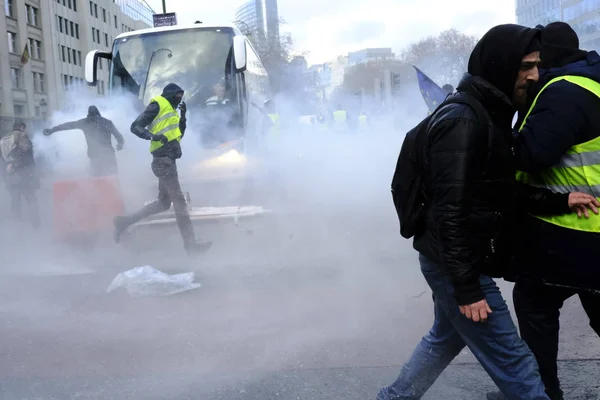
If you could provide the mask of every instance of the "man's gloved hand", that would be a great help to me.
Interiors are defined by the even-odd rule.
[[[43,134],[46,136],[48,136],[54,133],[54,132],[51,128],[49,129],[45,129],[43,130]]]
[[[123,149],[124,145],[124,143],[118,143],[116,147],[117,152],[118,151],[121,151]]]
[[[183,101],[182,100],[178,107],[181,113],[181,117],[184,119],[187,111],[187,107],[185,102]]]
[[[164,134],[161,134],[157,135],[152,135],[151,141],[160,141],[163,145],[168,143],[169,140],[168,139]]]

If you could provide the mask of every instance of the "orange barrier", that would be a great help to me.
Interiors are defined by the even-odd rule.
[[[120,189],[118,176],[96,177],[76,180],[56,181],[53,186],[53,205],[54,231],[57,236],[63,239],[70,238],[79,234],[85,234],[96,233],[113,229],[113,217],[124,214],[124,204]]]

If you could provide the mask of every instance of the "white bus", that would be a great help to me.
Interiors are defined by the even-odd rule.
[[[161,94],[163,87],[173,81],[185,90],[184,100],[187,106],[188,125],[183,144],[184,150],[183,166],[192,161],[196,164],[183,168],[180,172],[184,181],[209,181],[238,180],[248,174],[249,166],[242,167],[242,163],[248,164],[253,159],[260,159],[264,116],[260,107],[270,98],[268,74],[252,45],[235,25],[206,25],[199,23],[193,25],[152,28],[123,33],[115,38],[111,53],[95,50],[88,53],[85,62],[85,78],[88,85],[96,86],[99,60],[104,59],[109,60],[109,94],[126,93],[133,97],[140,112],[154,96]],[[229,199],[224,201],[228,206],[237,200]],[[186,148],[191,149],[204,149],[196,154]],[[198,146],[189,146],[195,140]]]

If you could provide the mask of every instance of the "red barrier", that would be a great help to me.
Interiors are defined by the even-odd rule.
[[[124,204],[120,189],[118,176],[107,176],[55,182],[53,186],[53,202],[54,232],[60,239],[68,239],[80,234],[90,234],[110,230],[113,226],[113,217],[124,214]]]

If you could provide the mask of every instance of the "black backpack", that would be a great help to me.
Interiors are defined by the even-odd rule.
[[[400,233],[406,240],[422,233],[425,227],[425,216],[428,202],[425,183],[425,176],[427,169],[427,156],[429,145],[429,139],[428,130],[431,119],[442,106],[454,103],[470,105],[478,116],[488,116],[486,112],[478,101],[469,95],[461,94],[455,94],[449,96],[428,116],[406,134],[398,159],[392,181],[391,190],[393,200],[400,223]]]

